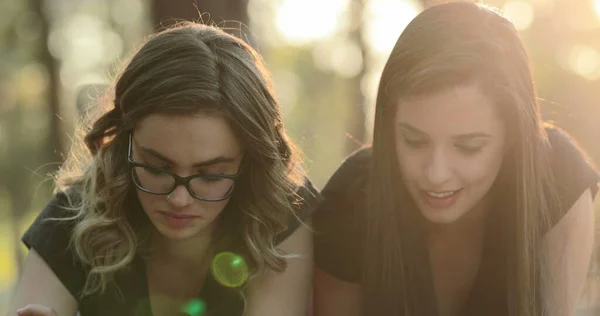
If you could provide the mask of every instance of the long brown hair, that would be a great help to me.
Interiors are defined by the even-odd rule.
[[[223,226],[232,228],[229,233],[236,232],[245,245],[244,252],[250,265],[256,273],[267,267],[281,272],[287,266],[282,254],[275,249],[275,237],[286,228],[289,216],[293,214],[294,194],[304,175],[296,147],[286,136],[278,103],[275,98],[271,80],[259,54],[244,42],[214,27],[192,23],[183,23],[152,36],[133,56],[117,79],[114,89],[97,109],[91,109],[80,127],[82,139],[76,140],[66,163],[59,173],[59,184],[78,189],[69,191],[73,197],[71,208],[76,211],[77,222],[72,238],[72,245],[78,257],[91,270],[83,295],[105,290],[115,272],[126,268],[145,245],[144,228],[130,220],[133,206],[130,201],[134,191],[127,162],[128,135],[140,120],[154,113],[182,115],[205,112],[225,117],[245,148],[244,172],[228,205],[222,214]]]
[[[373,143],[372,175],[369,188],[369,211],[365,257],[377,264],[365,265],[364,278],[365,312],[375,309],[380,310],[382,315],[406,315],[417,316],[438,315],[424,227],[425,220],[416,208],[403,185],[395,154],[396,150],[393,122],[399,101],[405,98],[429,94],[460,85],[475,83],[493,100],[508,131],[508,148],[499,177],[512,196],[506,208],[507,266],[506,294],[511,315],[538,316],[544,308],[540,298],[541,242],[542,233],[549,226],[548,213],[551,196],[549,192],[552,183],[547,151],[549,147],[546,133],[543,127],[526,51],[513,24],[492,8],[470,2],[450,2],[429,7],[412,20],[400,36],[391,53],[382,74],[377,97]]]

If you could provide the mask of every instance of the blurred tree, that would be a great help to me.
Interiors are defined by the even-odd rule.
[[[31,208],[34,194],[33,189],[34,183],[39,183],[39,178],[35,177],[35,172],[28,171],[28,166],[37,166],[41,164],[43,160],[36,143],[40,140],[39,135],[32,135],[28,128],[28,124],[23,124],[27,117],[31,119],[32,116],[43,114],[35,112],[40,110],[25,107],[18,103],[9,110],[3,112],[3,116],[1,121],[9,140],[6,150],[7,155],[2,157],[2,162],[0,165],[1,183],[8,194],[8,205],[10,212],[10,225],[12,230],[14,246],[14,255],[17,265],[17,269],[22,268],[23,259],[20,244],[21,231],[20,230],[20,224],[24,214]]]
[[[47,70],[44,64],[36,63],[36,60],[48,61],[46,41],[48,33],[38,14],[41,10],[39,2],[32,1],[14,5],[0,4],[1,15],[4,22],[0,29],[0,93],[3,97],[0,101],[0,171],[0,192],[3,196],[0,205],[0,213],[7,216],[9,220],[12,237],[14,254],[5,260],[16,260],[18,270],[23,262],[20,242],[21,220],[25,213],[29,211],[36,199],[36,189],[45,176],[37,177],[36,168],[46,162],[60,162],[61,143],[58,137],[58,97],[55,91],[47,94],[46,78]],[[54,130],[53,134],[48,132],[50,125]],[[58,89],[58,84],[53,84],[54,90]]]
[[[350,4],[351,7],[350,14],[351,23],[352,27],[349,36],[350,40],[354,42],[359,49],[362,61],[362,66],[358,74],[352,78],[350,83],[353,94],[350,106],[348,119],[347,123],[349,136],[346,141],[345,150],[345,154],[350,154],[362,146],[366,140],[366,134],[365,125],[366,121],[365,110],[365,96],[362,88],[362,84],[367,66],[366,62],[367,58],[367,45],[365,42],[363,34],[364,27],[363,12],[365,8],[366,0],[352,0]]]
[[[215,24],[221,27],[226,31],[244,40],[254,46],[254,41],[247,29],[249,24],[248,5],[249,0],[189,0],[185,1],[159,0],[153,0],[150,2],[151,8],[151,16],[153,27],[157,30],[182,20],[195,21],[201,20],[208,24]]]
[[[38,19],[40,34],[36,49],[37,53],[36,59],[41,62],[47,71],[48,77],[48,85],[45,104],[47,104],[49,113],[48,117],[49,121],[49,131],[46,152],[48,162],[62,162],[65,147],[60,136],[61,113],[59,97],[61,88],[58,63],[49,51],[48,41],[50,33],[50,22],[44,10],[45,1],[41,0],[29,0],[29,6]]]
[[[5,122],[10,140],[8,148],[8,162],[2,169],[2,178],[8,194],[11,214],[11,225],[14,235],[14,247],[18,270],[22,266],[23,260],[20,245],[20,223],[25,213],[29,211],[34,195],[33,182],[41,179],[32,177],[37,175],[37,168],[31,166],[41,166],[43,162],[51,162],[44,167],[51,166],[53,170],[47,172],[55,171],[63,160],[63,152],[64,148],[60,134],[61,113],[59,98],[59,92],[61,88],[58,72],[58,66],[56,61],[49,51],[48,42],[50,27],[50,23],[45,13],[42,0],[30,0],[27,4],[36,23],[29,25],[20,25],[15,22],[15,32],[19,32],[18,28],[23,28],[27,31],[39,32],[32,47],[23,48],[19,39],[15,37],[14,50],[16,55],[22,55],[15,58],[20,61],[19,66],[13,66],[17,72],[23,72],[23,65],[37,59],[48,76],[48,85],[43,95],[44,99],[38,102],[47,108],[29,108],[23,105],[22,96],[17,92],[14,108],[6,113],[7,117]],[[40,134],[32,133],[31,128],[35,126],[36,117],[48,121],[36,123],[44,125],[49,129],[42,128]],[[20,81],[16,80],[15,85],[18,90],[23,89],[19,85]],[[14,78],[19,77],[13,73]]]

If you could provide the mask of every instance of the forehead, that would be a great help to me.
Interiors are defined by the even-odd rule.
[[[405,122],[427,133],[436,134],[464,134],[478,131],[499,132],[502,128],[502,123],[494,102],[474,84],[446,89],[436,93],[409,99],[399,100],[395,123]]]
[[[241,146],[233,130],[225,118],[217,115],[200,113],[192,115],[180,115],[152,114],[140,121],[134,131],[134,137],[138,145],[150,148],[183,163],[190,159],[194,160],[211,159],[215,157],[225,155],[235,157],[241,154]]]

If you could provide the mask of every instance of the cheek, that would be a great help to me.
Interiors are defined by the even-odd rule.
[[[472,159],[463,162],[461,169],[461,172],[463,179],[473,184],[477,184],[485,186],[486,188],[492,185],[498,175],[502,162],[503,157],[501,153],[492,151],[492,152],[483,153]]]
[[[419,172],[424,157],[417,152],[406,147],[403,141],[399,140],[396,143],[396,159],[399,170],[404,180],[414,179],[418,178]]]
[[[403,152],[405,153],[397,153],[397,161],[400,173],[401,173],[404,180],[415,180],[419,178],[422,171],[422,166],[424,157],[420,155],[413,153],[409,153]]]
[[[155,205],[162,203],[166,203],[166,196],[156,195],[146,193],[139,190],[136,190],[139,201],[144,211],[145,212],[146,212],[150,211],[153,207]]]
[[[198,201],[199,205],[199,208],[205,213],[209,215],[209,217],[214,218],[218,216],[225,208],[227,205],[229,201],[229,199],[227,200],[216,202],[212,202]]]

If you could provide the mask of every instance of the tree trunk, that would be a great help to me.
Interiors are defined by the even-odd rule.
[[[151,0],[152,23],[156,31],[171,26],[175,23],[182,20],[193,21],[201,21],[205,24],[219,26],[229,33],[240,38],[253,45],[255,41],[251,37],[250,32],[248,32],[249,18],[247,9],[249,0],[177,0]]]
[[[363,18],[362,18],[366,0],[354,0],[350,3],[351,7],[351,17],[352,23],[355,27],[349,35],[351,40],[357,44],[360,50],[363,62],[362,68],[358,74],[352,79],[350,85],[353,92],[353,99],[349,113],[347,124],[348,137],[346,141],[345,150],[345,154],[350,154],[362,146],[366,140],[366,133],[365,124],[366,120],[365,109],[365,97],[361,87],[361,83],[366,72],[367,66],[367,51],[366,44],[363,38]]]
[[[50,27],[50,23],[43,9],[43,0],[30,0],[29,3],[31,9],[37,16],[39,20],[41,31],[40,41],[38,45],[38,59],[45,67],[48,73],[49,79],[49,83],[47,91],[46,102],[49,114],[48,117],[50,121],[47,148],[48,162],[62,162],[65,147],[62,141],[60,123],[61,125],[61,113],[59,96],[59,92],[61,88],[59,76],[59,71],[57,62],[51,54],[48,47],[48,42]]]
[[[37,15],[41,32],[40,39],[37,45],[37,59],[44,65],[49,77],[46,99],[42,101],[47,107],[49,126],[45,142],[46,146],[43,150],[44,160],[52,165],[63,163],[64,146],[62,141],[60,123],[61,125],[60,103],[59,96],[60,84],[58,66],[56,61],[49,51],[48,42],[50,27],[48,19],[43,9],[42,0],[29,0],[29,8]],[[32,154],[37,151],[25,149],[21,146],[15,145],[11,150],[11,159],[18,164],[19,168],[8,170],[4,175],[9,196],[11,216],[11,225],[13,229],[15,258],[17,262],[17,275],[19,275],[24,261],[21,250],[20,233],[20,225],[23,215],[31,206],[30,178],[23,178],[22,170],[31,160]],[[9,121],[9,135],[19,135],[10,139],[19,139],[25,131],[21,128],[20,124],[25,119],[23,115],[21,105],[17,103],[17,108],[14,119]]]

